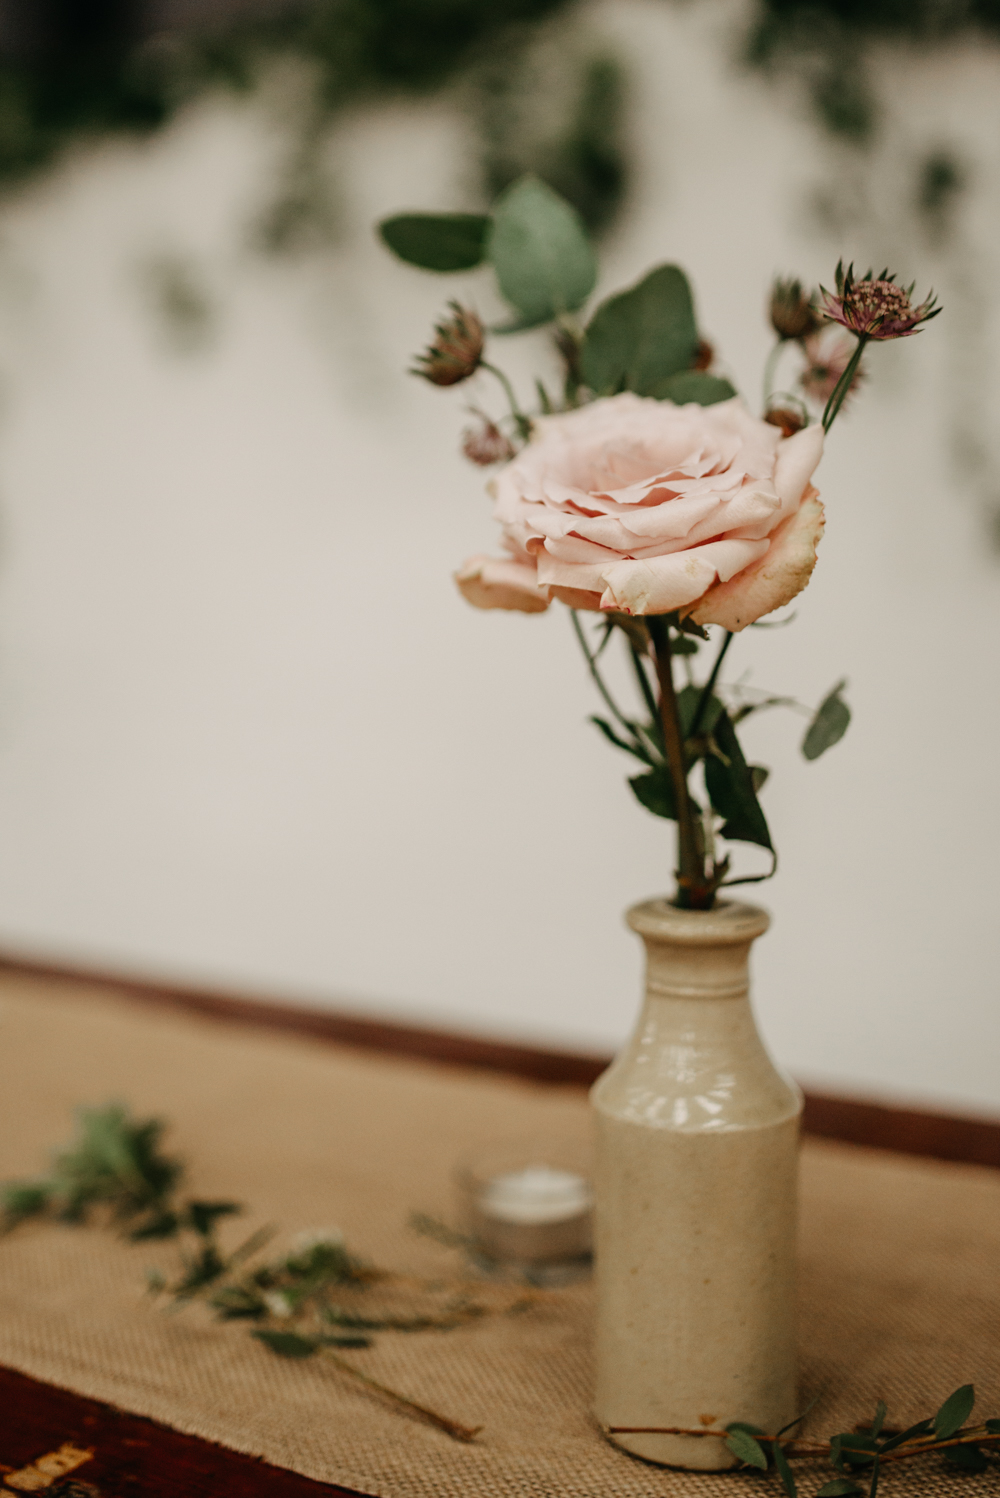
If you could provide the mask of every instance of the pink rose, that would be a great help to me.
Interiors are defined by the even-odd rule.
[[[537,419],[531,443],[494,479],[495,512],[508,558],[472,557],[455,576],[461,591],[476,607],[541,612],[554,596],[573,607],[639,614],[678,612],[701,624],[716,623],[736,632],[795,597],[810,579],[823,526],[823,510],[809,481],[822,455],[823,430],[815,424],[785,439],[779,428],[751,416],[738,397],[707,407],[675,404],[625,392],[565,413]]]

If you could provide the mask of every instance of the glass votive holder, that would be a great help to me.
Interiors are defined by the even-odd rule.
[[[592,1196],[590,1154],[585,1144],[534,1137],[497,1142],[459,1163],[456,1172],[463,1226],[485,1262],[526,1271],[586,1268],[592,1249]]]

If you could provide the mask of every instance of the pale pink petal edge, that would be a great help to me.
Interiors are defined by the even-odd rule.
[[[718,624],[731,631],[738,632],[796,597],[808,583],[817,559],[816,549],[822,536],[825,521],[824,510],[815,488],[809,485],[797,510],[773,532],[769,549],[763,558],[732,578],[709,589],[690,611],[690,617],[697,625]]]

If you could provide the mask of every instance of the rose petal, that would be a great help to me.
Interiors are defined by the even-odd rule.
[[[459,589],[468,602],[481,609],[501,609],[537,613],[545,611],[549,605],[548,590],[538,586],[536,569],[523,563],[482,556],[477,556],[467,560],[454,576]]]
[[[824,527],[824,512],[816,491],[810,484],[798,509],[774,531],[766,555],[740,573],[710,589],[691,612],[690,617],[696,624],[718,623],[728,630],[738,632],[761,617],[790,602],[807,585],[816,561],[816,550]]]
[[[769,541],[735,540],[726,539],[650,560],[620,562],[604,569],[603,574],[607,586],[601,601],[602,607],[632,614],[659,614],[671,612],[698,600],[717,579],[731,578],[765,555],[770,545]]]
[[[781,501],[783,511],[786,515],[798,507],[807,484],[819,463],[823,453],[824,435],[822,427],[818,424],[806,427],[780,443],[778,447],[773,481],[775,490]]]

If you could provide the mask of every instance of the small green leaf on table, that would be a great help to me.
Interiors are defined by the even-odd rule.
[[[991,1465],[988,1459],[979,1447],[974,1444],[969,1444],[947,1448],[943,1453],[945,1459],[948,1464],[960,1470],[978,1474],[986,1471]]]
[[[801,745],[802,753],[807,760],[815,760],[844,736],[851,720],[850,709],[841,695],[847,684],[845,680],[840,680],[820,705],[807,730]]]
[[[520,315],[518,323],[506,331],[537,326],[579,309],[594,287],[597,271],[595,255],[579,215],[569,203],[537,177],[529,174],[515,181],[493,205],[484,251],[494,268],[501,293]]]
[[[401,259],[420,268],[437,272],[455,272],[471,269],[482,263],[489,219],[483,215],[460,213],[443,214],[406,214],[393,216],[382,221],[378,227],[383,242]]]
[[[735,1455],[746,1464],[767,1471],[768,1461],[765,1452],[760,1444],[743,1424],[735,1423],[726,1427],[728,1434],[724,1444]]]
[[[625,389],[651,396],[670,377],[689,371],[697,351],[699,340],[690,288],[685,274],[675,265],[662,265],[653,270],[636,286],[601,303],[586,330],[581,359],[581,370],[585,383],[599,395],[613,394]]]
[[[957,1389],[942,1405],[933,1418],[933,1433],[938,1440],[950,1439],[965,1423],[972,1411],[975,1401],[975,1393],[973,1384],[967,1384]]]
[[[319,1345],[317,1340],[304,1337],[292,1332],[261,1330],[254,1330],[251,1335],[264,1344],[273,1352],[283,1357],[300,1359],[311,1356],[316,1352]]]
[[[776,1468],[788,1498],[797,1498],[798,1491],[796,1482],[785,1454],[779,1442],[775,1441],[772,1448]]]

